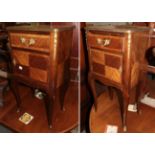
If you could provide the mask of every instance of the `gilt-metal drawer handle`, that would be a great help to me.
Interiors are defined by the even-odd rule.
[[[29,46],[34,45],[36,41],[34,40],[36,39],[30,38],[28,43],[26,40],[26,38],[22,37],[20,39],[21,43],[26,45]]]
[[[31,38],[29,41],[29,46],[32,45],[36,44],[35,43],[35,39]]]
[[[119,67],[119,72],[122,73],[122,66]]]
[[[18,67],[19,70],[23,70],[23,67],[21,66]]]
[[[103,46],[107,46],[110,45],[111,41],[110,39],[104,39],[98,38],[97,41],[97,43]]]
[[[26,43],[26,39],[24,37],[20,37],[20,40],[22,44],[25,44]]]
[[[13,65],[16,65],[16,61],[17,60],[13,59]]]

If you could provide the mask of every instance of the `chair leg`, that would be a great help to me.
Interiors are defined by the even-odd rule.
[[[95,85],[95,81],[92,77],[90,73],[89,72],[88,78],[89,84],[91,88],[93,95],[94,99],[94,103],[95,111],[97,111],[97,95]]]

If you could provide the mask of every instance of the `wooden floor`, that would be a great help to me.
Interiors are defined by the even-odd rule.
[[[16,132],[20,132],[25,133],[25,132],[32,133],[36,133],[61,132],[68,132],[72,129],[76,127],[78,123],[78,98],[77,89],[78,88],[73,85],[72,84],[69,88],[65,97],[65,111],[61,111],[59,105],[55,105],[54,109],[54,121],[52,129],[48,128],[47,120],[45,110],[44,103],[43,101],[36,98],[32,95],[32,91],[28,88],[24,86],[21,86],[20,91],[20,95],[22,96],[22,100],[21,111],[17,114],[16,108],[15,101],[14,97],[10,91],[9,90],[5,96],[5,98],[6,102],[4,107],[0,108],[0,123],[11,129]],[[26,112],[27,112],[35,117],[34,118],[30,124],[26,125],[22,123],[18,120],[21,115]]]
[[[101,94],[98,98],[98,108],[97,112],[94,111],[94,107],[93,106],[90,113],[90,117],[89,124],[91,133],[92,132],[106,132],[107,125],[114,125],[118,126],[118,132],[123,132],[122,128],[121,121],[119,106],[116,94],[114,92],[114,97],[111,101],[106,90],[105,92]],[[128,112],[127,125],[128,123],[128,133],[155,133],[155,109],[143,104],[140,104],[141,115],[133,112]],[[155,96],[155,84],[151,82],[150,86],[151,96]]]

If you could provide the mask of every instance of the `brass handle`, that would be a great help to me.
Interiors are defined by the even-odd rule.
[[[22,37],[20,37],[20,39],[21,43],[27,45],[25,46],[30,46],[35,44],[35,39],[31,38],[30,39],[28,43],[26,40],[26,38]]]
[[[16,65],[16,61],[17,60],[13,59],[13,65]]]
[[[119,72],[122,73],[122,66],[119,67]]]
[[[18,69],[21,70],[23,70],[23,67],[19,65]]]
[[[22,44],[25,44],[26,43],[26,39],[24,37],[20,37],[20,40]]]
[[[29,41],[29,46],[32,45],[36,44],[35,43],[35,39],[31,38]]]
[[[98,38],[97,41],[97,43],[103,46],[107,46],[110,45],[111,41],[110,39],[104,39]]]

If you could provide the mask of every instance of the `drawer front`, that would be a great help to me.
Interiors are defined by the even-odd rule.
[[[33,53],[17,50],[13,50],[12,52],[12,56],[14,72],[17,75],[21,76],[25,76],[27,78],[41,82],[47,83],[48,81],[48,74],[49,60],[48,56],[34,53],[32,54]]]
[[[109,80],[111,80],[113,81],[121,84],[122,82],[122,67],[123,69],[122,56],[120,55],[114,54],[110,54],[110,53],[98,50],[92,50],[90,51],[91,53],[90,52],[91,60],[91,68],[93,72],[93,73],[98,74]]]
[[[48,54],[50,47],[49,47],[50,45],[50,36],[48,35],[32,34],[16,33],[10,33],[11,48],[12,47],[20,48],[29,49],[36,50],[44,52],[47,52]]]
[[[123,51],[123,37],[115,36],[105,35],[101,35],[88,33],[87,39],[88,41],[88,46],[93,48],[102,49],[107,49],[115,51]]]

